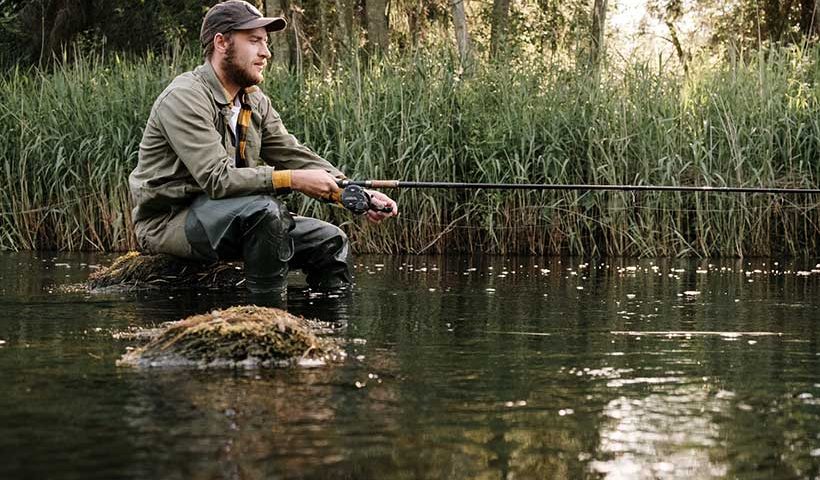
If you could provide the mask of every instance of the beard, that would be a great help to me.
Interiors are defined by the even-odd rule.
[[[235,51],[232,41],[228,46],[225,56],[222,60],[221,67],[223,71],[230,81],[242,88],[250,87],[259,84],[262,80],[261,75],[251,72],[249,68],[244,68],[235,62]]]

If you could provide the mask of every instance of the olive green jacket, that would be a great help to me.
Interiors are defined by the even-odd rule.
[[[230,127],[231,107],[227,96],[210,63],[206,62],[192,71],[176,77],[159,96],[153,105],[140,145],[138,164],[129,176],[129,186],[135,207],[132,213],[138,242],[143,249],[156,253],[160,252],[189,257],[192,252],[185,236],[185,215],[192,200],[204,192],[214,199],[264,193],[276,193],[272,183],[272,172],[276,169],[322,169],[337,177],[343,176],[339,170],[300,143],[288,133],[268,97],[255,86],[240,92],[240,99],[252,109],[251,120],[246,132],[245,157],[248,167],[238,168],[233,165],[236,152]]]

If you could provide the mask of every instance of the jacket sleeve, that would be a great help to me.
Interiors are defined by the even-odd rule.
[[[327,161],[308,148],[303,145],[292,135],[286,129],[279,115],[272,107],[268,98],[264,98],[260,105],[260,111],[262,118],[261,159],[266,163],[280,169],[321,169],[326,171],[336,178],[344,178],[344,174]]]
[[[203,93],[187,87],[178,87],[170,91],[158,104],[156,113],[159,126],[169,144],[196,182],[210,198],[214,199],[273,191],[272,177],[273,167],[265,166],[249,168],[236,168],[222,142],[222,138],[214,126],[213,102]]]

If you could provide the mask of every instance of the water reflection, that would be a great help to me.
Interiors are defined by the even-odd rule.
[[[212,478],[216,477],[265,478],[290,472],[308,473],[321,471],[322,466],[336,464],[347,456],[349,448],[339,436],[328,435],[339,414],[340,404],[328,393],[335,374],[329,369],[294,369],[281,372],[242,372],[236,375],[204,373],[186,375],[186,381],[180,382],[179,376],[184,372],[152,372],[144,376],[137,375],[130,377],[134,393],[126,407],[126,419],[139,447],[159,453],[156,475],[164,477],[176,473],[185,478]],[[164,431],[170,423],[177,424],[178,434],[191,439],[192,443],[172,443],[167,450],[156,452],[152,443],[155,433]],[[193,455],[207,455],[210,461],[195,465],[179,465],[183,470],[176,470],[178,458]]]
[[[110,334],[133,326],[144,326],[242,303],[264,303],[241,292],[148,292],[98,295],[59,292],[61,283],[80,281],[99,260],[89,256],[0,256],[0,276],[5,282],[0,323],[0,374],[5,388],[0,395],[0,477],[169,478],[715,478],[723,477],[808,478],[820,475],[820,361],[817,324],[820,317],[820,277],[812,262],[773,265],[770,261],[605,260],[468,257],[360,257],[356,286],[347,296],[317,296],[300,287],[298,278],[283,304],[293,313],[333,322],[349,353],[346,363],[330,368],[246,371],[136,370],[113,367],[127,344]]]
[[[701,478],[724,477],[728,471],[725,459],[721,453],[726,448],[722,444],[720,427],[714,416],[727,408],[727,401],[721,396],[712,396],[699,385],[684,385],[662,393],[652,394],[642,398],[619,397],[608,402],[603,413],[607,419],[602,424],[599,452],[601,459],[590,462],[590,469],[594,472],[604,474],[605,478]]]

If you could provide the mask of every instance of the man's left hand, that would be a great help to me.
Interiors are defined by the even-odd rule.
[[[398,215],[398,207],[395,201],[386,195],[380,192],[371,190],[367,190],[367,192],[370,196],[371,202],[374,206],[379,208],[388,206],[391,207],[391,212],[385,212],[370,210],[366,213],[368,220],[377,224],[383,221],[384,219]]]

